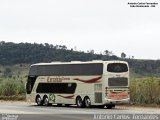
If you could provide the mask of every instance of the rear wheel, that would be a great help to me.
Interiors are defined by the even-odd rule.
[[[49,104],[49,100],[47,96],[45,96],[43,102],[44,100],[44,105],[47,106],[51,105]]]
[[[76,100],[76,104],[78,108],[81,108],[83,106],[83,102],[81,98],[82,97],[77,97]]]
[[[96,108],[104,108],[104,105],[97,105]]]
[[[43,102],[40,96],[38,95],[36,98],[36,102],[38,106],[44,105],[43,104]]]
[[[89,97],[85,97],[84,100],[85,107],[87,108],[91,107],[91,101]]]
[[[112,109],[113,105],[107,105],[107,107],[106,105],[107,109]]]

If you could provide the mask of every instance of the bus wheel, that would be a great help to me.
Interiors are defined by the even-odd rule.
[[[89,97],[85,97],[84,99],[85,107],[87,108],[91,107],[91,99],[90,101]]]
[[[71,105],[69,104],[65,104],[66,107],[69,107]]]
[[[49,100],[47,96],[45,96],[43,100],[44,100],[44,104],[45,106],[49,106],[50,104],[49,105]]]
[[[62,104],[57,104],[58,107],[62,107]]]
[[[114,106],[110,105],[105,106],[108,108],[106,109],[112,109],[112,107]]]
[[[44,105],[43,104],[43,102],[40,96],[38,95],[36,98],[36,102],[38,106]]]
[[[79,95],[76,99],[76,104],[78,108],[81,108],[83,106],[83,102],[80,96]]]
[[[103,105],[99,105],[99,108],[104,108],[106,106]]]

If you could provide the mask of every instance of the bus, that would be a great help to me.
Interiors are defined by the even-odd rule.
[[[40,63],[34,64],[30,66],[29,74],[26,85],[26,98],[28,102],[33,103],[33,102],[40,106],[41,104],[46,106],[54,104],[59,105],[59,106],[64,105],[68,106],[71,105],[75,105],[80,108],[80,107],[84,107],[88,108],[92,106],[105,107],[105,106],[110,109],[117,104],[125,103],[129,103],[130,99],[129,82],[129,67],[127,62],[123,61],[106,61],[96,60],[84,62],[80,61],[62,62]]]

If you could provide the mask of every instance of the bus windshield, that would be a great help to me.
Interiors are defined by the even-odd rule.
[[[121,63],[110,63],[109,65],[108,63],[107,70],[109,72],[113,72],[118,73],[123,72],[127,72],[128,70],[127,64]]]

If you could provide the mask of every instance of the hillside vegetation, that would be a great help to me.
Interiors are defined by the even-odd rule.
[[[76,51],[72,49],[66,49],[68,48],[64,45],[54,45],[46,43],[45,44],[41,44],[33,43],[35,44],[27,43],[22,43],[16,44],[16,43],[0,41],[0,64],[2,65],[6,65],[25,64],[29,64],[43,62],[62,61],[80,61],[99,60],[123,60],[128,61],[133,74],[136,75],[141,76],[160,76],[160,60],[141,60],[135,59],[123,58],[123,59],[114,55],[108,53],[104,54],[96,54],[95,55],[94,50],[89,50],[87,53],[82,51]]]
[[[142,78],[137,78],[130,81],[130,91],[131,95],[130,93],[131,101],[132,103],[141,104],[155,104],[160,105],[160,78],[156,77],[144,77]]]
[[[43,62],[62,61],[84,61],[101,59],[105,60],[114,59],[118,59],[118,57],[114,55],[110,56],[99,54],[94,54],[94,51],[91,51],[87,53],[80,51],[75,51],[72,49],[68,50],[66,46],[56,45],[54,46],[47,43],[43,44],[39,44],[35,43],[34,44],[28,43],[21,43],[17,44],[9,42],[7,43],[3,42],[0,42],[0,64],[5,65],[23,64],[24,63],[30,64],[34,63]]]
[[[29,65],[25,64],[21,65],[23,64],[18,64],[16,65],[6,66],[2,66],[1,64],[0,69],[0,99],[7,100],[24,100],[25,98],[25,84],[27,79],[27,75],[29,70]]]

